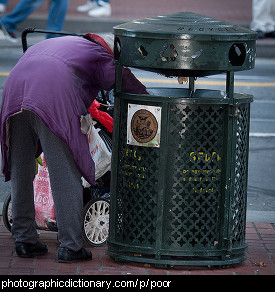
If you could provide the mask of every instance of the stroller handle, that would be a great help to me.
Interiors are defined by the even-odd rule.
[[[78,34],[70,32],[60,31],[54,31],[41,29],[31,28],[28,28],[24,29],[21,35],[21,39],[23,51],[24,52],[26,51],[28,47],[27,42],[27,36],[29,33],[33,33],[56,34],[66,36],[64,35],[79,36],[83,36],[82,34]]]

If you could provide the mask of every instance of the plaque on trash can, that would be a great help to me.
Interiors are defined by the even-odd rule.
[[[136,104],[128,104],[127,131],[127,142],[129,145],[133,145],[147,147],[160,147],[160,140],[161,118],[161,107],[149,106],[142,105]]]

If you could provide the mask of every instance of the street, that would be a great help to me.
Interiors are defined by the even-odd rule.
[[[258,58],[256,61],[256,66],[254,70],[239,72],[235,72],[235,87],[234,91],[237,93],[246,93],[254,96],[254,101],[251,105],[250,138],[248,185],[247,221],[260,222],[275,222],[275,120],[275,59],[268,59]],[[1,103],[4,83],[10,71],[22,54],[22,50],[19,45],[15,46],[0,47],[0,93]],[[133,73],[148,87],[177,87],[188,86],[177,84],[176,79],[166,78],[156,74],[136,69],[132,69]],[[225,90],[225,75],[221,74],[198,79],[196,83],[196,88]],[[0,214],[2,211],[2,205],[5,198],[10,191],[10,183],[4,183],[2,175],[0,178]]]

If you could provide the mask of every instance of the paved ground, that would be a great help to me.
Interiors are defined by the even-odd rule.
[[[246,230],[246,241],[248,245],[247,259],[243,263],[230,266],[226,269],[214,269],[210,267],[176,267],[169,269],[157,269],[153,266],[129,262],[121,263],[114,262],[106,253],[107,245],[94,248],[88,247],[93,253],[93,261],[79,264],[64,264],[56,263],[55,260],[58,244],[56,233],[41,231],[40,240],[48,245],[49,253],[45,256],[32,259],[23,259],[16,256],[14,249],[14,244],[10,234],[4,226],[1,217],[0,230],[0,275],[275,275],[275,223],[258,223],[248,222]],[[112,26],[132,19],[148,17],[180,11],[189,11],[237,23],[248,26],[251,20],[251,0],[233,0],[229,1],[215,0],[198,0],[194,1],[184,0],[111,0],[113,13],[110,18],[92,19],[85,15],[77,13],[75,9],[79,5],[83,4],[87,0],[71,0],[64,29],[69,31],[80,32],[95,31],[112,31]],[[43,29],[45,25],[48,0],[43,5],[27,20],[21,25],[19,29],[32,26]],[[257,56],[275,57],[275,40],[269,39],[257,41]],[[8,12],[19,1],[9,0]]]
[[[19,258],[15,253],[13,240],[10,233],[5,227],[1,217],[0,230],[0,275],[275,275],[275,224],[267,223],[247,223],[246,234],[246,241],[248,245],[247,259],[243,263],[230,266],[225,269],[216,269],[209,267],[193,267],[181,266],[168,269],[157,269],[152,265],[140,263],[127,262],[121,263],[113,261],[106,253],[107,245],[100,247],[90,247],[86,245],[93,253],[93,260],[89,262],[72,264],[62,264],[55,261],[58,245],[56,233],[52,232],[41,231],[40,240],[48,245],[49,252],[46,256],[29,259]]]

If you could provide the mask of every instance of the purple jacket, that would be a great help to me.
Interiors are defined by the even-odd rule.
[[[115,67],[113,58],[106,49],[81,37],[70,36],[48,39],[29,48],[20,59],[13,69],[8,77],[4,87],[0,117],[0,133],[2,152],[2,171],[5,176],[5,181],[10,180],[10,174],[9,163],[7,155],[8,145],[6,130],[6,121],[12,115],[18,113],[23,109],[35,112],[55,135],[62,139],[69,147],[79,170],[81,174],[89,183],[94,184],[94,163],[89,152],[88,138],[80,131],[80,116],[87,114],[87,110],[97,95],[100,89],[109,90],[115,87]],[[127,68],[123,68],[122,77],[123,91],[131,93],[146,94],[146,89]]]

